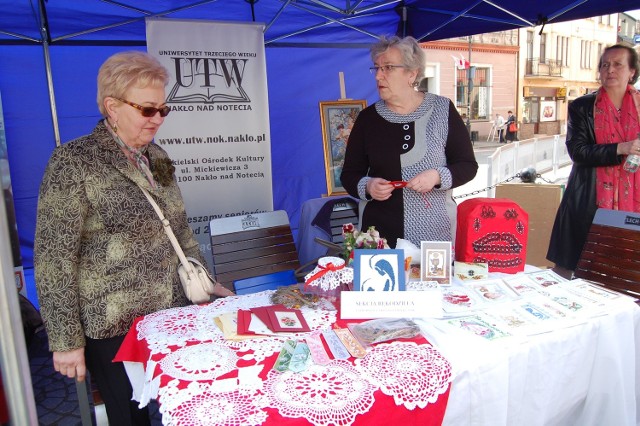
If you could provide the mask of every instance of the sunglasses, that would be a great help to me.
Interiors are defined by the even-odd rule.
[[[142,116],[147,117],[153,117],[159,112],[161,117],[166,117],[170,111],[170,107],[166,105],[160,108],[142,106],[137,104],[120,98],[114,97],[114,99],[118,100],[135,108],[139,110]]]

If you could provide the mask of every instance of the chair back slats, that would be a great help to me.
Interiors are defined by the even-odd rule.
[[[636,218],[640,219],[636,213],[613,211],[602,212],[598,210],[590,229],[574,274],[575,277],[600,283],[606,287],[636,297],[640,297],[640,229],[632,224]]]
[[[297,283],[294,270],[286,270],[278,272],[237,280],[233,282],[235,294],[239,295],[248,294],[266,290],[274,290],[281,286],[288,286]]]
[[[330,222],[332,237],[331,242],[341,244],[344,240],[342,233],[342,227],[344,224],[353,223],[357,228],[359,219],[358,204],[352,200],[346,199],[340,202],[336,202],[330,216]]]
[[[299,266],[298,255],[286,214],[281,211],[253,214],[246,217],[215,219],[211,221],[211,238],[213,262],[213,269],[216,279],[224,285],[231,284],[235,281],[286,270],[296,270]],[[251,224],[250,229],[243,230],[239,223]]]

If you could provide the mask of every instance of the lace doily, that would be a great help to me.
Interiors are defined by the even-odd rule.
[[[200,307],[196,305],[170,309],[150,314],[146,316],[138,323],[136,328],[138,340],[146,340],[149,348],[152,353],[170,353],[169,346],[185,346],[188,341],[199,340],[198,335],[198,329],[195,321]]]
[[[234,351],[217,343],[210,342],[181,348],[176,351],[171,353],[164,358],[159,363],[162,369],[163,373],[177,379],[189,381],[197,381],[212,380],[229,372],[235,369],[238,358]]]
[[[356,416],[368,412],[374,402],[374,394],[376,387],[359,374],[348,361],[335,360],[324,366],[313,365],[306,370],[299,373],[288,371],[281,373],[271,370],[264,385],[269,407],[276,408],[283,417],[298,418],[304,418],[314,425],[319,426],[339,425],[346,426],[353,424]]]
[[[163,415],[163,424],[169,426],[180,426],[184,425],[197,426],[230,426],[259,425],[265,422],[267,418],[267,414],[262,408],[265,402],[263,396],[256,394],[246,394],[238,391],[228,392],[215,392],[210,384],[191,382],[186,388],[178,389],[178,380],[173,380],[167,386],[160,389],[159,395],[162,401],[160,411]]]
[[[349,267],[345,267],[345,261],[338,257],[327,256],[318,259],[318,264],[315,269],[305,276],[305,287],[317,287],[325,291],[337,289],[342,284],[348,284],[353,282],[353,268]]]
[[[383,393],[394,398],[396,405],[404,405],[407,409],[412,410],[416,407],[425,408],[427,404],[436,402],[440,394],[445,393],[452,378],[450,363],[432,346],[428,344],[419,345],[414,342],[397,342],[377,344],[364,358],[355,360],[355,367],[362,375],[378,385]]]

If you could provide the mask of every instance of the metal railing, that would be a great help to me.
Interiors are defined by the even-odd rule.
[[[559,168],[567,166],[572,163],[565,145],[565,135],[554,135],[552,136],[539,137],[521,141],[516,141],[498,148],[488,159],[487,186],[487,197],[495,197],[495,185],[512,177],[523,170],[531,167],[535,169],[537,174],[551,173],[552,175],[557,174]]]
[[[561,61],[543,58],[530,58],[526,60],[525,74],[528,76],[551,76],[562,77],[562,65]]]

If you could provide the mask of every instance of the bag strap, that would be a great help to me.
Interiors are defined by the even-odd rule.
[[[192,266],[187,259],[182,249],[175,236],[168,220],[164,216],[160,208],[151,195],[145,188],[139,187],[159,217],[163,226],[164,230],[168,237],[173,247],[179,258],[181,263],[189,275],[194,274]]]

